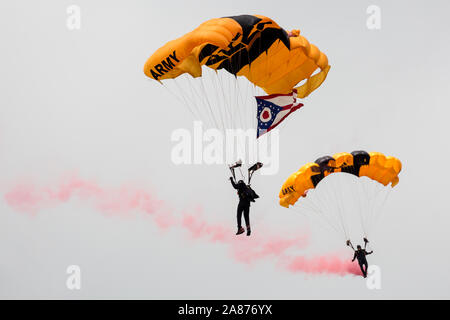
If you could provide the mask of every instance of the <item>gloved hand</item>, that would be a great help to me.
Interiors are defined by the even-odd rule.
[[[229,180],[233,180],[232,176],[231,178],[230,176]]]
[[[363,238],[364,242],[366,243],[370,242],[366,239],[368,238]]]
[[[347,240],[346,243],[347,246],[350,246],[350,240]]]

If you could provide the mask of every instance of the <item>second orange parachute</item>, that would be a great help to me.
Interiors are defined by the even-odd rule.
[[[279,204],[284,207],[307,213],[312,213],[312,217],[317,217],[343,236],[350,246],[352,237],[360,241],[363,237],[367,239],[382,212],[383,206],[392,188],[398,184],[399,180],[398,176],[402,168],[402,164],[399,159],[376,152],[354,151],[350,153],[344,152],[318,158],[314,163],[308,163],[301,166],[299,170],[290,175],[283,184],[279,193]],[[358,228],[363,232],[361,236]]]
[[[300,197],[304,197],[307,191],[316,187],[322,179],[331,174],[340,172],[347,173],[360,177],[367,177],[380,183],[386,187],[389,183],[393,188],[399,181],[398,175],[402,166],[400,160],[394,157],[388,156],[378,152],[353,151],[352,153],[348,153],[344,152],[336,154],[333,156],[325,156],[318,159],[313,163],[308,163],[304,165],[296,172],[289,176],[279,192],[280,206],[288,207],[295,204]]]

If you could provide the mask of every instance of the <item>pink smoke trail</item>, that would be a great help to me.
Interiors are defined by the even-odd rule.
[[[328,256],[320,256],[309,258],[298,256],[292,259],[285,265],[286,269],[292,272],[299,272],[315,274],[321,274],[325,273],[341,275],[351,274],[356,275],[361,275],[361,272],[359,268],[356,263],[352,263],[347,261],[343,261],[340,257],[333,255]]]
[[[25,183],[17,184],[4,195],[5,202],[14,210],[35,214],[47,208],[75,199],[93,206],[97,210],[107,215],[115,215],[130,216],[134,213],[143,213],[152,217],[159,228],[163,229],[179,227],[187,231],[192,238],[198,240],[202,239],[212,243],[221,243],[228,246],[234,259],[239,262],[249,264],[264,259],[274,259],[284,269],[291,272],[298,272],[314,274],[360,275],[357,265],[343,260],[336,255],[309,258],[295,255],[293,251],[307,248],[309,239],[308,234],[299,235],[291,237],[282,237],[272,234],[268,229],[250,237],[241,237],[237,240],[232,229],[219,224],[211,223],[202,217],[201,208],[182,213],[181,217],[174,215],[172,210],[168,204],[154,196],[153,193],[131,186],[123,186],[119,188],[103,188],[94,182],[72,176],[53,186],[37,186],[32,183]]]

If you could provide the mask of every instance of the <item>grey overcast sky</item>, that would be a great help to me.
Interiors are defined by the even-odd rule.
[[[152,0],[42,1],[21,0],[0,2],[0,171],[0,298],[84,298],[192,299],[211,298],[260,299],[361,298],[365,299],[450,298],[450,261],[448,233],[450,222],[450,208],[447,196],[449,177],[446,162],[450,155],[448,140],[450,134],[448,101],[450,97],[449,1],[368,1],[362,0],[282,1],[156,1]],[[261,14],[272,18],[285,29],[300,29],[302,34],[327,54],[332,68],[326,81],[305,103],[305,108],[293,115],[280,131],[280,170],[276,175],[256,177],[254,186],[262,198],[251,207],[255,238],[266,229],[278,235],[310,232],[309,247],[299,254],[342,252],[351,258],[351,251],[344,248],[341,239],[327,233],[298,213],[279,207],[277,201],[278,191],[285,178],[305,163],[325,154],[362,149],[397,156],[403,164],[399,185],[393,190],[385,207],[385,212],[372,239],[375,252],[368,261],[381,267],[382,290],[368,290],[361,277],[292,273],[280,268],[270,257],[248,265],[232,259],[229,244],[191,239],[182,228],[162,229],[139,213],[126,217],[105,214],[94,205],[76,198],[60,203],[50,203],[34,213],[22,212],[8,202],[8,193],[18,183],[31,180],[35,186],[50,186],[69,173],[109,189],[132,183],[157,196],[174,215],[200,205],[208,222],[234,227],[236,197],[227,180],[229,174],[223,166],[176,166],[171,161],[171,133],[178,128],[192,129],[192,115],[156,83],[146,78],[141,69],[146,59],[167,41],[188,32],[205,20],[239,14]],[[66,267],[79,264],[82,271],[82,289],[73,291],[66,288]],[[381,10],[381,30],[369,30],[366,25],[369,5],[377,5]],[[66,27],[70,4],[81,8],[81,30],[70,30]]]

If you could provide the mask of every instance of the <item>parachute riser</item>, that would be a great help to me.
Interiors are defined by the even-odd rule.
[[[230,170],[233,178],[236,182],[235,171],[234,173],[234,168],[230,167],[229,168]]]
[[[259,162],[257,162],[248,169],[248,185],[250,185],[252,176],[253,176],[254,172],[260,169],[263,165],[263,163]]]
[[[238,168],[239,168],[239,170],[243,179],[245,179],[245,177],[243,173],[241,168],[242,164],[242,161],[240,160],[239,159],[236,163],[229,165],[229,168],[234,179],[235,180],[236,180],[235,169]],[[250,185],[252,177],[255,171],[259,170],[259,169],[264,165],[260,162],[255,163],[255,164],[248,168],[248,185]]]

